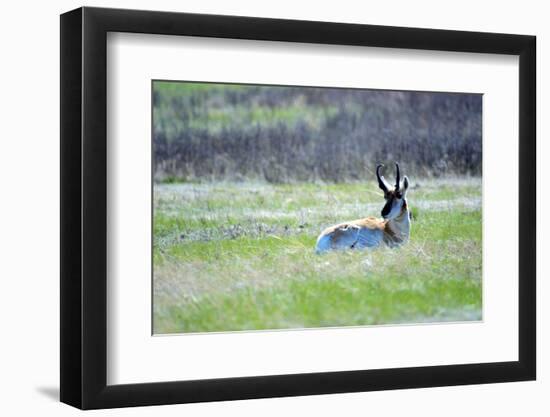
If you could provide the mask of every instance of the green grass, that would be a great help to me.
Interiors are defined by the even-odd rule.
[[[175,139],[183,130],[204,130],[218,133],[225,128],[232,127],[255,129],[259,126],[266,127],[272,127],[281,124],[293,128],[301,123],[315,130],[319,130],[328,118],[334,116],[338,113],[338,107],[333,105],[316,105],[306,104],[303,98],[295,97],[291,100],[281,102],[276,105],[250,103],[262,88],[254,85],[197,83],[187,82],[155,82],[153,89],[156,99],[154,110],[154,125],[157,132],[163,131],[170,141]],[[227,94],[236,94],[242,96],[238,102],[227,101]],[[184,117],[179,107],[194,109],[189,118]],[[164,182],[170,182],[170,178],[166,178]],[[358,107],[357,111],[363,110]]]
[[[173,184],[155,185],[154,207],[154,333],[230,331],[288,328],[477,320],[481,319],[482,292],[481,271],[482,262],[481,183],[480,179],[425,180],[413,184],[408,196],[414,217],[410,242],[401,248],[335,252],[319,256],[314,253],[316,237],[323,228],[334,223],[380,213],[383,200],[374,183],[273,185],[256,183]]]
[[[245,85],[233,84],[228,84],[206,83],[200,82],[196,83],[192,82],[178,82],[154,81],[154,90],[162,94],[169,99],[175,99],[192,95],[200,92],[209,93],[217,91],[242,91],[250,87]]]

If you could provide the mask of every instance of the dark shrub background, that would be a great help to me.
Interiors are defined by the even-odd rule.
[[[276,183],[302,181],[339,182],[372,179],[375,164],[399,161],[408,173],[420,177],[459,176],[480,176],[482,168],[482,96],[478,94],[390,91],[374,90],[196,83],[153,81],[153,131],[154,175],[156,182],[230,180],[259,180]]]

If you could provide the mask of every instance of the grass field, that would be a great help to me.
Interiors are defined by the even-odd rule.
[[[316,184],[214,183],[156,184],[154,192],[154,253],[153,310],[154,334],[361,325],[480,320],[482,303],[482,256],[481,179],[475,178],[413,181],[407,198],[413,215],[410,243],[400,248],[337,252],[317,256],[314,251],[316,238],[321,230],[334,223],[372,215],[379,216],[384,202],[375,182],[342,184]]]

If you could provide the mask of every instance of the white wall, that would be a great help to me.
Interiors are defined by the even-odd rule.
[[[46,2],[4,2],[2,10],[0,113],[2,117],[0,164],[2,196],[0,207],[1,282],[0,315],[2,334],[0,349],[0,409],[4,415],[30,414],[75,415],[77,411],[58,402],[58,282],[59,138],[59,13],[81,6],[80,2],[64,0],[53,4]],[[390,25],[533,34],[538,36],[538,62],[539,212],[550,200],[541,194],[543,181],[550,182],[550,169],[539,166],[550,157],[550,147],[540,139],[548,132],[548,124],[542,117],[544,106],[543,99],[550,97],[549,84],[544,77],[543,68],[548,72],[550,29],[544,2],[532,0],[518,2],[462,0],[458,2],[394,0],[385,2],[313,1],[202,0],[185,2],[162,0],[88,1],[85,5],[98,6],[336,21]],[[539,262],[539,334],[539,377],[537,382],[320,396],[102,411],[98,415],[177,415],[181,414],[205,416],[224,415],[249,415],[314,414],[438,416],[491,415],[549,415],[550,365],[548,360],[550,337],[550,307],[542,301],[550,296],[549,267]],[[541,261],[550,248],[550,221],[539,216],[539,257]]]

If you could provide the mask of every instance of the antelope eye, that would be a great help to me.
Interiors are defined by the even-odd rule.
[[[397,193],[395,194],[396,198],[401,199],[402,198],[402,194],[401,193]]]

